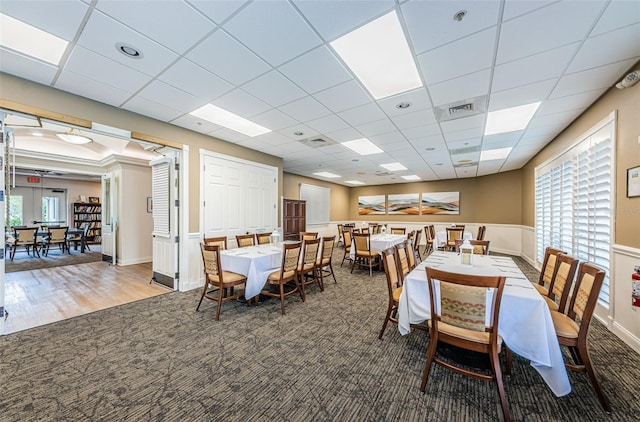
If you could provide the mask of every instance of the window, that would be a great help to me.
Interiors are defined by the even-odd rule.
[[[52,197],[42,196],[42,221],[47,222],[58,222],[60,219],[59,211],[60,209],[60,198],[56,197]]]
[[[24,225],[23,220],[23,195],[11,195],[9,198],[9,223],[10,227]]]
[[[559,156],[536,168],[535,185],[535,216],[537,261],[541,264],[546,246],[558,248],[583,261],[588,261],[601,267],[607,273],[599,298],[599,304],[609,307],[609,274],[611,258],[612,208],[613,161],[615,116],[614,113],[590,131],[568,150]]]

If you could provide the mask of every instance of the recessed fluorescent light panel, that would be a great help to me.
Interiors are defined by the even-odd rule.
[[[328,172],[319,172],[317,173],[313,173],[313,174],[321,177],[330,178],[337,178],[341,177],[341,176]]]
[[[489,150],[485,150],[481,151],[480,161],[484,161],[504,159],[508,157],[512,149],[511,146],[507,148],[495,149]]]
[[[350,180],[352,181],[345,181],[345,183],[348,183],[354,185],[364,185],[365,183],[360,181],[354,180]]]
[[[375,99],[379,99],[421,87],[422,83],[410,49],[395,11],[393,11],[353,31],[330,43],[332,47],[369,91]]]
[[[246,135],[252,137],[271,132],[271,130],[248,120],[235,114],[211,104],[208,104],[190,113],[189,114],[203,119],[213,123]]]
[[[352,150],[361,155],[367,155],[379,153],[384,152],[374,144],[365,138],[360,138],[362,139],[358,139],[341,143],[344,146]]]
[[[396,171],[407,170],[407,168],[401,164],[396,162],[397,163],[382,164],[381,166],[390,171]]]
[[[4,14],[0,13],[0,45],[18,52],[54,65],[58,65],[67,47],[68,42],[56,36],[36,28]]]
[[[408,181],[414,181],[421,180],[421,178],[417,175],[409,175],[405,176],[400,176],[404,179]]]
[[[487,121],[484,135],[489,135],[516,131],[524,129],[528,124],[541,103],[534,103],[491,112],[488,113]]]

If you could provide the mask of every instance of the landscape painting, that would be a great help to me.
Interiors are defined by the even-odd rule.
[[[377,195],[375,196],[360,196],[358,200],[358,211],[359,215],[384,215],[386,212],[386,204],[384,195]]]
[[[442,214],[455,215],[459,214],[459,192],[431,192],[427,193],[422,193],[421,210],[421,214],[425,215],[428,214]]]
[[[416,192],[416,194],[396,194],[388,196],[388,214],[419,215],[420,207],[419,196]]]

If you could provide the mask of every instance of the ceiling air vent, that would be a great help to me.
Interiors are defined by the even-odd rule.
[[[449,114],[453,116],[457,113],[464,112],[472,112],[474,109],[474,104],[472,103],[467,103],[462,105],[454,106],[449,108]]]
[[[312,137],[300,140],[300,142],[312,148],[318,148],[336,144],[336,142],[324,136],[314,136],[316,137]]]
[[[378,176],[389,176],[395,174],[393,173],[388,171],[386,172],[376,172],[375,175]]]
[[[487,108],[487,95],[477,96],[479,97],[468,98],[448,104],[439,105],[434,107],[434,112],[436,119],[440,122],[452,120],[472,116],[486,112]]]

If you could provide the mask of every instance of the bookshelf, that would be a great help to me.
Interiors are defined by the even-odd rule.
[[[97,203],[91,203],[77,202],[73,204],[73,219],[74,227],[79,227],[86,223],[90,223],[90,227],[87,234],[87,242],[96,243],[101,243],[101,218],[102,214],[101,209],[101,204]]]

